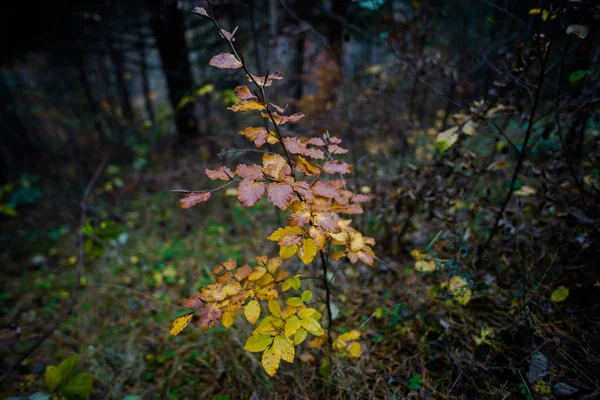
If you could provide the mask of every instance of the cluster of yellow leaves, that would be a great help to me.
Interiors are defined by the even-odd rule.
[[[302,297],[292,297],[287,299],[284,309],[276,299],[268,301],[269,315],[263,319],[246,342],[245,349],[252,352],[263,352],[262,359],[262,364],[266,372],[272,377],[277,371],[281,361],[293,362],[295,354],[295,346],[301,344],[306,338],[308,333],[321,337],[325,333],[318,321],[322,315],[316,310],[305,306],[305,300],[309,301],[312,295],[309,291],[305,291]]]
[[[343,355],[347,355],[351,357],[358,358],[361,354],[361,344],[356,341],[360,338],[360,332],[357,330],[353,330],[343,334],[338,337],[333,344],[333,347],[337,350]]]
[[[268,314],[255,329],[246,344],[246,349],[253,352],[264,351],[263,364],[265,371],[272,376],[277,370],[281,359],[292,363],[295,352],[295,346],[303,342],[309,332],[317,337],[325,334],[318,320],[323,316],[316,310],[305,305],[312,299],[312,291],[305,290],[300,296],[287,298],[283,309],[277,299],[280,295],[277,285],[281,284],[281,292],[300,288],[300,276],[289,277],[288,271],[278,269],[283,261],[278,257],[270,259],[265,256],[258,256],[255,268],[248,265],[237,267],[237,263],[231,259],[216,267],[212,272],[216,282],[203,288],[196,294],[183,300],[182,305],[187,308],[198,309],[199,325],[203,331],[213,327],[219,320],[226,329],[232,326],[239,312],[242,308],[244,316],[250,324],[255,325],[260,318],[262,312],[260,300],[267,301]],[[176,336],[192,321],[194,313],[189,313],[175,319],[170,330],[171,335]]]

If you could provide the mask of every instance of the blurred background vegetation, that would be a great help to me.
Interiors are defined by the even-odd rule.
[[[50,396],[128,399],[346,398],[503,399],[596,398],[600,392],[599,244],[600,232],[599,4],[592,0],[565,1],[320,0],[213,0],[214,14],[226,30],[236,31],[236,44],[257,76],[281,70],[286,78],[269,89],[274,102],[305,113],[307,118],[283,132],[309,137],[321,126],[343,139],[350,151],[345,160],[355,165],[349,187],[373,197],[356,221],[364,233],[375,238],[379,261],[375,267],[337,262],[332,296],[338,334],[360,327],[366,351],[358,361],[340,356],[324,367],[322,351],[308,348],[272,380],[264,374],[256,357],[242,349],[250,327],[187,331],[174,339],[167,336],[171,319],[181,314],[180,300],[210,282],[210,269],[229,258],[245,263],[260,254],[275,254],[276,246],[263,239],[287,218],[263,202],[244,210],[230,191],[191,210],[180,210],[174,189],[215,188],[204,176],[204,169],[255,160],[259,155],[239,132],[248,117],[225,110],[237,100],[233,88],[246,80],[237,72],[224,73],[207,65],[212,56],[228,49],[211,25],[189,12],[199,2],[162,0],[61,1],[39,3],[13,2],[3,10],[0,63],[0,265],[0,395],[41,400]],[[79,372],[79,389],[60,392],[43,374],[52,365]],[[446,291],[453,277],[469,284],[469,300]],[[322,290],[317,281],[308,288]]]

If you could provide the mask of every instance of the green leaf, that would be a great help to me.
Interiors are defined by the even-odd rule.
[[[310,290],[306,290],[302,293],[301,297],[304,302],[304,303],[308,303],[312,298],[312,293]]]
[[[286,304],[290,306],[296,307],[301,306],[304,304],[303,299],[299,297],[291,297],[286,300]]]
[[[57,366],[50,365],[46,368],[44,378],[46,386],[48,387],[50,391],[54,391],[59,385],[61,381],[61,375],[60,371]]]
[[[69,398],[78,399],[84,399],[89,397],[93,390],[93,379],[91,375],[86,372],[82,372],[73,377],[71,380],[61,387],[60,393]]]
[[[551,296],[551,300],[554,302],[561,302],[565,300],[568,296],[569,294],[569,290],[563,286],[560,286],[552,292]]]
[[[61,383],[66,383],[75,373],[78,361],[76,355],[74,355],[62,361],[58,366],[58,370],[60,371],[61,379]]]
[[[579,71],[575,71],[569,74],[568,81],[572,84],[576,83],[580,81],[587,75],[589,71],[583,70],[577,70]]]

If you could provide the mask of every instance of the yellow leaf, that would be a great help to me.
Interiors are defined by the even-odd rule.
[[[299,234],[303,233],[303,229],[297,226],[285,226],[287,227],[280,228],[275,231],[267,238],[268,240],[277,242],[284,236],[291,234]]]
[[[237,315],[237,311],[233,311],[235,312],[224,312],[222,316],[221,321],[224,327],[227,329],[232,326],[235,319]]]
[[[268,335],[256,334],[258,335],[253,335],[248,338],[246,343],[244,347],[247,351],[254,352],[260,352],[265,350],[273,341],[273,337]]]
[[[356,342],[354,342],[348,346],[348,350],[351,357],[355,357],[356,358],[360,357],[361,353],[361,347],[360,343]]]
[[[551,300],[554,302],[561,302],[565,300],[568,296],[569,294],[569,290],[563,286],[560,286],[552,292],[551,296]]]
[[[314,313],[315,315],[316,310],[312,308],[307,308],[300,310],[298,313],[299,318],[303,319],[311,317]]]
[[[410,255],[419,261],[425,259],[428,253],[418,249],[413,249],[410,253]]]
[[[301,320],[302,327],[312,334],[316,336],[320,336],[324,334],[324,331],[320,325],[318,321],[312,318],[306,318]]]
[[[261,310],[259,302],[256,300],[251,300],[244,308],[244,314],[247,320],[253,325],[256,323],[260,316]]]
[[[302,248],[298,250],[299,257],[305,265],[310,264],[316,255],[318,249],[314,241],[309,238],[304,238]]]
[[[523,186],[518,190],[517,190],[512,193],[516,196],[525,197],[530,196],[536,194],[536,189],[528,186]]]
[[[275,346],[271,346],[271,347],[264,351],[262,358],[262,365],[265,370],[270,376],[274,376],[277,371],[278,370],[281,358],[280,352],[275,350]]]
[[[281,317],[282,313],[280,303],[276,300],[269,300],[268,303],[268,308],[271,314],[275,316],[276,317]]]
[[[280,358],[287,362],[292,363],[294,359],[295,353],[295,349],[294,344],[290,338],[283,336],[279,335],[274,338],[273,348],[280,354]]]
[[[284,330],[286,336],[289,337],[295,334],[301,327],[301,321],[298,317],[294,315],[288,321],[287,320],[285,325]]]
[[[291,257],[296,253],[298,249],[298,245],[293,245],[291,246],[282,246],[281,245],[279,254],[282,259],[286,259]]]
[[[247,279],[250,281],[255,281],[261,278],[267,271],[267,269],[263,266],[258,266],[254,268],[252,273],[249,275]]]
[[[436,139],[436,143],[438,151],[442,153],[451,147],[457,142],[458,138],[458,125],[451,128],[438,134]]]
[[[46,367],[44,378],[45,383],[51,392],[55,390],[59,385],[61,381],[61,375],[60,371],[57,366],[51,365]]]
[[[415,269],[420,272],[430,272],[435,270],[436,266],[434,261],[430,260],[431,261],[420,260],[415,262]]]
[[[277,326],[279,321],[279,318],[271,316],[266,316],[261,322],[258,327],[254,329],[252,333],[253,335],[260,334],[267,334],[273,336],[277,334]]]
[[[455,276],[450,279],[448,286],[449,291],[453,294],[456,301],[461,305],[465,305],[471,300],[472,292],[467,281],[459,276]]]
[[[175,336],[179,334],[191,321],[193,317],[193,313],[190,313],[179,317],[174,320],[171,328],[170,333],[171,336]]]

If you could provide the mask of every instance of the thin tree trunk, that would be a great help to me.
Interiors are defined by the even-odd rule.
[[[91,85],[88,78],[82,51],[78,50],[73,54],[74,62],[78,70],[80,83],[84,92],[93,121],[96,132],[97,131],[101,138],[106,138],[106,134],[99,118],[100,117],[99,108],[94,97]]]

